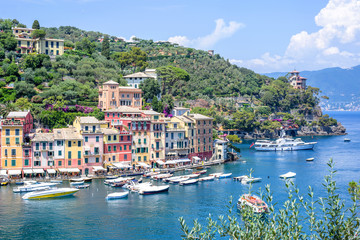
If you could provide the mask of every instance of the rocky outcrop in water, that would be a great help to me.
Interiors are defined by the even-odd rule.
[[[297,136],[318,136],[337,135],[346,135],[346,128],[339,123],[335,126],[312,126],[310,127],[306,126],[300,127],[300,128],[297,132]]]

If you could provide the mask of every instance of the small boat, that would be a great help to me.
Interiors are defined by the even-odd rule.
[[[201,170],[205,168],[203,166],[199,166],[195,168],[198,170]]]
[[[193,171],[193,169],[184,169],[184,171]]]
[[[193,172],[193,174],[200,174],[201,175],[206,173],[208,171],[206,170],[200,170],[202,171]]]
[[[124,181],[121,181],[123,182],[116,182],[109,184],[113,187],[122,187],[128,182]]]
[[[220,178],[218,179],[227,178],[231,177],[232,173],[228,173],[226,174],[222,174],[217,177]]]
[[[27,184],[25,182],[25,185],[17,188],[13,189],[13,192],[16,193],[30,192],[37,191],[48,190],[53,187],[57,185],[57,183],[45,183]]]
[[[62,183],[64,181],[60,180],[50,180],[51,183]]]
[[[241,208],[248,207],[255,213],[265,213],[269,212],[268,206],[267,205],[260,197],[253,195],[247,194],[243,194],[239,199],[237,204],[237,208],[240,210]]]
[[[288,172],[288,173],[280,175],[280,178],[286,179],[289,178],[294,178],[296,175],[296,173],[292,172]]]
[[[179,185],[183,185],[181,186],[195,184],[200,180],[196,179],[190,179],[188,180],[179,182]]]
[[[206,176],[208,177],[199,178],[199,181],[211,181],[215,179],[215,176]]]
[[[5,186],[9,184],[9,181],[1,181],[0,184],[0,186]]]
[[[345,137],[344,142],[350,142],[352,140],[348,138],[346,138]]]
[[[81,185],[85,183],[84,182],[83,179],[82,181],[71,182],[70,185],[75,185],[73,186],[77,185]]]
[[[117,177],[119,178],[105,180],[104,183],[109,185],[109,184],[122,182],[125,181],[129,181],[135,179],[134,177]]]
[[[241,181],[242,184],[247,184],[252,183],[259,182],[263,179],[261,178],[247,177],[248,178],[243,178]]]
[[[24,185],[24,182],[22,181],[18,181],[20,182],[15,182],[16,185]]]
[[[107,174],[106,179],[115,179],[119,177],[116,175],[108,175]]]
[[[160,174],[160,172],[148,172],[146,173],[145,174],[144,172],[143,177],[149,177],[154,176]]]
[[[34,180],[29,180],[27,181],[23,181],[25,185],[39,184],[40,183]]]
[[[312,158],[307,158],[306,161],[313,161],[314,160],[313,156]]]
[[[169,189],[169,185],[164,185],[162,186],[151,186],[142,188],[139,190],[139,194],[144,195],[154,194],[163,192],[167,192]]]
[[[245,178],[249,178],[248,177],[247,175],[241,175],[243,176],[234,177],[233,180],[238,181],[240,181]]]
[[[172,183],[177,183],[188,180],[191,178],[184,176],[180,176],[182,177],[179,177],[170,181]]]
[[[92,178],[88,177],[82,177],[82,180],[85,182],[91,182],[92,180]]]
[[[85,181],[81,178],[78,178],[74,179],[70,179],[70,182],[83,182]]]
[[[142,183],[130,185],[128,187],[129,190],[133,192],[138,192],[141,188],[145,188],[153,185],[152,184],[151,182],[144,182],[146,183]]]
[[[68,196],[72,195],[79,191],[79,189],[73,188],[59,188],[55,189],[52,189],[48,190],[31,192],[24,195],[22,198],[27,200],[28,199],[37,199],[50,198],[54,198]]]
[[[166,173],[164,174],[160,174],[152,176],[151,175],[151,179],[158,180],[160,180],[174,176],[172,175],[174,174]]]
[[[80,185],[76,185],[75,188],[80,189],[90,188],[88,187],[91,185],[87,184],[84,184]]]
[[[129,192],[125,191],[127,192],[116,192],[108,194],[106,197],[107,200],[111,200],[124,198],[128,196]]]
[[[225,173],[221,172],[219,173],[215,173],[209,174],[209,176],[213,176],[217,178],[221,175]]]
[[[193,173],[195,174],[183,175],[183,177],[196,178],[200,176],[200,174],[197,174]]]

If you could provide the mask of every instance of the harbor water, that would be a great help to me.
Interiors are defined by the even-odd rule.
[[[16,185],[11,185],[0,188],[0,239],[180,239],[181,232],[178,218],[182,216],[192,225],[192,220],[197,219],[204,225],[210,212],[215,219],[217,215],[226,214],[226,207],[231,195],[236,201],[241,194],[248,192],[247,186],[228,178],[186,186],[171,185],[168,193],[144,196],[131,192],[127,198],[110,201],[104,200],[107,194],[117,191],[123,191],[122,189],[112,188],[103,184],[103,180],[93,180],[90,188],[81,190],[72,197],[43,200],[22,200],[23,194],[15,194],[12,190]],[[262,182],[253,184],[253,190],[264,189],[265,184],[270,184],[274,197],[274,201],[281,205],[287,198],[284,183],[278,176],[291,171],[297,174],[293,181],[305,195],[309,184],[314,188],[315,197],[320,197],[324,195],[322,187],[323,178],[328,172],[327,164],[330,158],[334,159],[337,172],[336,179],[340,194],[344,199],[348,199],[347,186],[351,180],[359,181],[360,175],[360,112],[329,112],[329,115],[339,120],[347,128],[348,136],[304,137],[304,141],[318,141],[314,150],[293,152],[258,152],[248,147],[253,141],[247,141],[237,145],[241,150],[242,157],[240,161],[214,166],[208,169],[208,173],[217,172],[231,173],[235,176],[248,174],[250,169],[254,169],[253,176],[262,178]],[[314,162],[307,162],[306,158],[315,158]],[[344,142],[344,138],[350,138],[352,142]],[[68,187],[70,183],[66,182],[62,186]],[[180,172],[176,174],[190,174]]]

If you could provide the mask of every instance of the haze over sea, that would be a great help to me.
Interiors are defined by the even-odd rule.
[[[111,201],[105,201],[105,196],[109,193],[122,190],[109,187],[104,185],[102,180],[93,180],[90,189],[81,190],[73,197],[59,199],[32,201],[21,199],[22,194],[15,194],[11,191],[14,185],[0,188],[0,239],[179,239],[181,234],[178,218],[183,215],[189,223],[197,217],[203,225],[210,212],[214,216],[226,213],[226,206],[231,194],[235,200],[243,193],[247,192],[248,187],[230,179],[223,179],[190,186],[171,185],[169,192],[164,194],[141,196],[135,193],[131,193],[128,198]],[[213,167],[207,173],[216,172],[231,173],[235,176],[247,174],[249,169],[254,169],[253,176],[263,178],[262,182],[253,185],[253,189],[263,188],[267,184],[271,184],[275,202],[283,203],[287,197],[283,180],[279,179],[279,175],[291,171],[296,172],[298,176],[293,180],[300,189],[304,195],[309,184],[313,187],[316,197],[323,196],[321,185],[324,177],[328,172],[327,162],[331,157],[335,160],[336,178],[341,198],[348,200],[347,187],[348,183],[353,180],[358,181],[360,170],[359,158],[360,154],[360,112],[328,112],[328,114],[341,122],[347,129],[351,143],[343,142],[344,136],[316,137],[305,137],[304,141],[318,141],[317,145],[313,151],[283,152],[257,152],[253,149],[249,149],[250,140],[238,145],[241,149],[241,161]],[[306,162],[305,158],[315,157],[314,162]]]

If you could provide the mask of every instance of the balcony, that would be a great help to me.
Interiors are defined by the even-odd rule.
[[[1,122],[2,126],[20,126],[24,125],[23,121],[17,120],[11,121],[13,120],[4,120]]]

